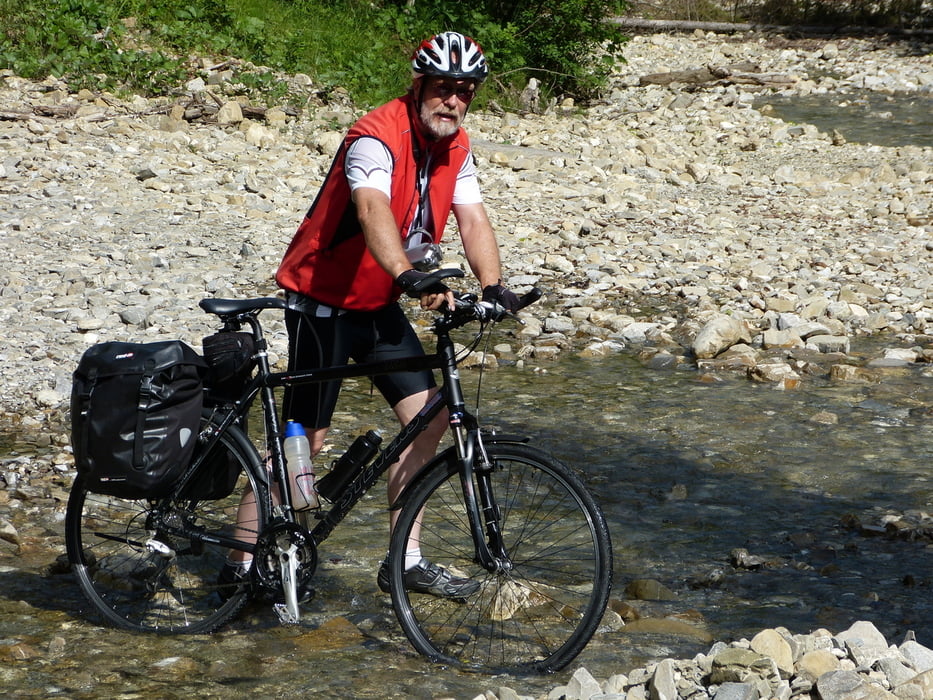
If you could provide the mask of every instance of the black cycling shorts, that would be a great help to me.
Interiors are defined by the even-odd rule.
[[[323,306],[317,314],[313,303],[303,305],[303,311],[287,309],[284,315],[289,338],[288,370],[293,371],[348,364],[351,359],[357,363],[381,361],[425,354],[420,341],[398,303],[373,312],[338,311]],[[329,427],[340,390],[341,380],[286,387],[283,399],[284,418],[297,421],[311,429]],[[432,370],[399,372],[371,377],[373,382],[391,407],[408,396],[436,387],[436,382]]]

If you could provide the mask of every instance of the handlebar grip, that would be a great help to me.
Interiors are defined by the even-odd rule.
[[[539,300],[543,295],[543,291],[537,287],[533,287],[530,291],[519,297],[519,304],[518,308],[519,310],[524,308]]]

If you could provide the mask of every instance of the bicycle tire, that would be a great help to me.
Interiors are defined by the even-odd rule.
[[[493,466],[491,481],[498,507],[503,540],[514,568],[503,574],[490,573],[476,563],[474,542],[469,528],[459,470],[452,449],[439,456],[410,487],[391,539],[389,565],[391,592],[396,615],[408,639],[420,653],[435,661],[484,672],[552,672],[564,667],[580,653],[597,629],[607,604],[612,579],[612,552],[609,531],[600,509],[579,478],[568,467],[542,451],[523,444],[502,443],[486,445]],[[418,523],[422,556],[460,576],[468,577],[480,584],[478,591],[464,601],[454,601],[405,590],[403,563],[411,531]]]
[[[72,487],[65,517],[67,555],[85,597],[106,621],[121,629],[166,633],[206,633],[214,631],[234,617],[247,602],[252,592],[248,580],[221,585],[217,578],[229,553],[226,547],[201,538],[186,537],[153,527],[157,517],[166,522],[230,536],[237,524],[237,514],[242,498],[264,493],[264,468],[254,447],[244,433],[234,426],[225,431],[199,470],[229,465],[239,470],[231,493],[223,497],[201,499],[177,496],[156,501],[124,499],[97,494],[86,489],[84,477],[79,473]],[[246,527],[245,538],[255,538],[260,523],[269,521],[265,497],[256,498],[258,523]],[[202,419],[197,456],[206,446],[208,435],[215,425],[206,417]]]

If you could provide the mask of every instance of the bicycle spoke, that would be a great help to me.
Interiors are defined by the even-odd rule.
[[[236,480],[219,492],[214,473],[196,474],[193,483],[202,490],[198,499],[192,487],[178,498],[158,501],[123,499],[88,492],[80,475],[73,486],[66,516],[66,541],[70,560],[86,597],[109,622],[126,629],[194,633],[211,631],[230,619],[246,601],[248,590],[236,582],[223,589],[217,579],[227,557],[227,548],[216,544],[220,538],[240,537],[255,540],[258,523],[237,523],[237,515],[245,495],[255,493],[258,458],[242,436],[232,432],[217,444],[218,456],[205,461],[201,468],[215,470],[220,466],[228,467]],[[260,522],[267,518],[263,507],[255,515]]]
[[[478,591],[461,603],[394,588],[392,597],[399,619],[411,642],[425,655],[469,667],[491,670],[556,670],[570,661],[584,647],[600,619],[608,597],[611,569],[611,550],[603,517],[577,478],[559,463],[528,446],[493,445],[496,467],[487,476],[501,516],[498,522],[512,569],[494,575],[474,563],[474,546],[456,466],[441,461],[417,485],[401,514],[392,543],[393,559],[420,524],[419,540],[423,557],[480,583]],[[396,584],[403,582],[400,565],[395,561],[392,571]]]

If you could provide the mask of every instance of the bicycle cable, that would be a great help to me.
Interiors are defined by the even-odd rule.
[[[472,342],[465,350],[462,356],[463,359],[476,350],[485,335],[485,342],[482,351],[483,355],[482,360],[479,365],[479,371],[476,389],[476,398],[475,402],[474,415],[478,418],[480,414],[480,399],[486,364],[486,360],[493,332],[494,324],[484,323],[481,325]]]

